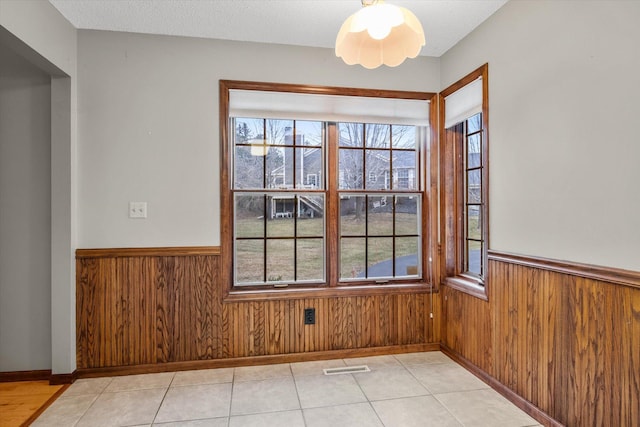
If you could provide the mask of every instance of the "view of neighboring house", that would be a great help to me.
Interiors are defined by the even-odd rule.
[[[375,147],[362,149],[361,142],[341,135],[340,142],[340,151],[339,188],[351,190],[363,189],[384,191],[391,190],[408,190],[417,189],[416,176],[416,153],[414,148],[392,151],[388,149]],[[305,134],[296,134],[294,139],[291,127],[286,127],[282,146],[271,146],[266,154],[267,176],[266,180],[268,189],[298,190],[314,190],[323,188],[324,166],[322,148],[305,145]],[[322,215],[323,207],[316,199],[302,195],[284,194],[269,195],[268,217],[273,218],[291,217],[295,214],[299,217],[315,217]],[[387,204],[387,198],[383,196],[378,200],[372,201],[372,207],[379,208]],[[351,209],[348,203],[341,203],[342,211]],[[386,127],[388,125],[371,125]],[[366,182],[362,180],[366,174]]]

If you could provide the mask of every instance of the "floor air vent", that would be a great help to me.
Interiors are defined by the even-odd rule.
[[[370,372],[370,369],[365,364],[361,366],[351,366],[335,368],[329,368],[323,369],[325,375],[349,374],[366,372]]]

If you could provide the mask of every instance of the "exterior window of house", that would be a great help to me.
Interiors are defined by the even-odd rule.
[[[485,202],[482,180],[484,165],[482,160],[483,142],[482,113],[478,113],[462,123],[464,137],[461,150],[464,154],[461,158],[461,169],[464,175],[464,179],[459,181],[464,200],[462,209],[463,213],[464,242],[463,259],[463,272],[480,278],[484,277],[485,267],[482,256],[485,244],[483,229],[484,228],[482,214]]]
[[[307,183],[306,181],[307,186],[317,187],[318,185],[318,175],[316,174],[307,174]]]
[[[322,185],[315,178],[324,171],[324,123],[320,122],[237,117],[233,119],[233,160],[235,281],[237,285],[283,283],[325,282],[324,254],[325,250],[325,193]],[[310,177],[314,188],[309,188]],[[302,184],[304,176],[308,184]]]
[[[291,112],[269,111],[270,105],[242,109],[243,96],[255,103],[255,94],[243,89],[243,82],[221,82],[221,95],[229,84],[238,86],[238,102],[229,96],[228,114],[222,134],[229,142],[223,149],[222,183],[223,187],[222,206],[223,274],[228,274],[231,290],[246,291],[295,287],[330,287],[364,284],[391,284],[424,286],[427,282],[426,261],[431,242],[423,230],[427,187],[423,173],[428,135],[429,100],[434,95],[409,92],[397,93],[415,97],[421,104],[420,114],[427,114],[418,124],[404,123],[396,117],[382,118],[337,120],[331,114],[300,117],[299,109],[291,107]],[[282,97],[290,102],[297,102],[288,85],[279,85],[285,87]],[[266,92],[270,100],[281,95]],[[315,100],[304,99],[305,108]]]
[[[416,127],[380,124],[338,123],[339,147],[339,169],[344,170],[347,177],[340,185],[338,193],[340,200],[340,281],[372,278],[380,280],[421,275],[420,255],[421,249],[421,191],[415,186],[410,186],[408,180],[395,180],[389,189],[382,179],[362,181],[363,174],[382,178],[394,170],[416,170],[418,166]]]
[[[443,206],[442,215],[456,221],[442,221],[445,239],[443,243],[445,283],[449,285],[482,298],[486,298],[486,293],[488,234],[488,136],[487,82],[488,66],[484,65],[458,82],[443,91],[441,101],[441,111],[444,115],[441,144],[442,162]]]
[[[397,187],[399,188],[406,189],[410,188],[409,175],[409,170],[407,169],[398,169],[397,172]]]

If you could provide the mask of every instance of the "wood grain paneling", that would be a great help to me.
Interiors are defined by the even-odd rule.
[[[144,366],[182,362],[248,358],[265,356],[381,348],[416,348],[411,346],[439,342],[439,312],[439,308],[425,290],[380,293],[378,289],[373,293],[352,291],[340,297],[333,293],[327,296],[273,298],[240,300],[224,299],[225,288],[219,275],[221,259],[218,251],[178,249],[173,256],[167,248],[160,250],[82,250],[77,258],[77,364],[79,371],[104,368]],[[305,308],[316,308],[316,325],[304,325],[303,313]],[[434,304],[434,319],[429,317]]]
[[[490,300],[485,301],[446,286],[442,288],[443,305],[442,340],[444,345],[559,422],[571,426],[638,426],[640,417],[640,290],[632,286],[625,286],[584,276],[588,274],[566,274],[575,264],[559,270],[539,267],[542,261],[532,258],[523,263],[523,257],[510,258],[507,254],[490,255],[489,268]]]

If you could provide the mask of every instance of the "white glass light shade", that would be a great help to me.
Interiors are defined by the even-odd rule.
[[[251,143],[250,148],[250,152],[252,156],[265,156],[269,153],[270,146],[266,145],[264,140],[251,140],[250,143]]]
[[[349,65],[359,64],[368,69],[376,68],[382,64],[392,67],[400,65],[407,58],[415,58],[426,43],[422,26],[416,16],[406,8],[380,3],[376,3],[365,7],[349,17],[343,24],[336,39],[335,54]]]

